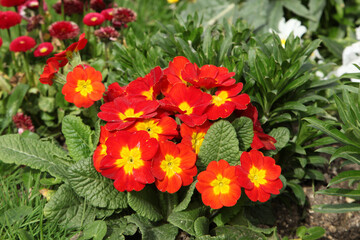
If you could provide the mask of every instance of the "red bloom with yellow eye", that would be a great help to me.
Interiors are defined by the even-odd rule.
[[[155,183],[158,189],[163,192],[175,193],[183,186],[190,185],[193,181],[193,177],[197,174],[197,169],[195,165],[196,159],[196,155],[189,146],[182,144],[181,143],[177,145],[172,142],[169,141],[165,142],[160,142],[160,150],[154,158],[152,166],[152,172],[156,179]]]
[[[256,201],[265,202],[270,199],[270,194],[280,194],[279,190],[284,186],[279,178],[281,171],[280,166],[276,165],[274,159],[270,157],[264,156],[260,151],[254,150],[249,151],[251,152],[243,152],[240,159],[241,166],[236,166],[237,170],[238,179],[241,186],[245,188],[245,192],[249,199],[255,202]]]
[[[207,119],[207,116],[205,112],[210,103],[212,98],[210,94],[205,93],[198,89],[192,86],[187,88],[184,84],[175,84],[170,91],[162,101],[163,108],[179,112],[180,113],[175,115],[186,124],[191,127],[202,125]]]
[[[129,128],[125,130],[130,132],[139,131],[145,131],[149,133],[150,138],[154,138],[159,141],[163,141],[172,139],[173,138],[178,135],[177,127],[177,123],[176,122],[173,118],[165,116],[159,119],[154,118],[146,119],[137,122]]]
[[[180,132],[182,139],[181,143],[192,147],[193,151],[197,154],[199,153],[201,145],[208,130],[212,124],[208,121],[206,121],[203,125],[194,127],[189,127],[185,124],[180,125]]]
[[[105,144],[108,138],[114,136],[118,132],[116,131],[111,132],[107,131],[105,127],[101,126],[100,136],[99,143],[93,155],[93,161],[95,169],[99,172],[101,172],[100,167],[101,160],[107,155],[107,148],[106,144]]]
[[[174,60],[169,62],[169,67],[164,70],[164,74],[166,75],[168,80],[171,85],[173,85],[177,83],[186,83],[182,78],[181,73],[184,68],[186,64],[190,63],[190,61],[186,58],[182,56],[178,56],[173,59]]]
[[[229,207],[235,205],[241,195],[241,190],[236,173],[236,166],[230,166],[228,162],[224,160],[219,160],[218,162],[214,161],[210,162],[206,170],[200,173],[197,178],[196,188],[201,194],[203,203],[208,206],[214,209],[218,209],[224,206]]]
[[[125,88],[120,86],[119,83],[115,82],[108,86],[107,91],[105,93],[104,98],[104,102],[111,102],[116,98],[121,96],[125,96],[126,95]]]
[[[56,57],[63,58],[67,57],[66,58],[70,60],[73,58],[73,54],[75,51],[75,53],[83,49],[86,45],[88,40],[85,37],[85,33],[82,33],[79,38],[78,42],[73,43],[65,50],[59,53],[54,55]]]
[[[144,78],[140,77],[133,81],[129,83],[127,87],[126,88],[126,93],[128,94],[129,98],[135,98],[141,100],[156,100],[157,97],[160,93],[162,80],[164,76],[162,71],[160,67],[155,67],[155,68],[151,70],[149,74],[147,74]]]
[[[101,72],[97,71],[93,68],[89,66],[85,68],[81,65],[75,67],[73,71],[68,73],[65,84],[62,89],[62,92],[65,96],[65,100],[69,102],[73,103],[78,107],[83,107],[87,108],[91,106],[96,101],[101,99],[105,89],[104,85],[101,83],[102,79]]]
[[[116,136],[111,137],[110,136],[106,142],[107,150],[107,154],[101,162],[100,166],[101,174],[106,177],[115,180],[114,183],[115,188],[120,191],[141,191],[145,186],[146,184],[154,183],[155,179],[151,172],[151,161],[158,149],[158,143],[156,139],[150,138],[148,134],[143,131],[131,133],[126,131],[121,131],[116,134]]]
[[[212,120],[216,120],[219,118],[226,118],[230,116],[233,112],[236,109],[240,110],[245,109],[250,102],[250,97],[246,94],[238,94],[241,92],[243,84],[242,83],[238,83],[234,85],[229,87],[219,87],[215,94],[212,97],[212,103],[207,111],[208,119]]]
[[[101,112],[97,114],[99,118],[108,122],[105,126],[109,131],[116,130],[121,130],[126,128],[134,124],[137,120],[146,119],[153,117],[158,113],[156,111],[160,104],[156,101],[132,101],[126,97],[117,97],[114,101],[103,104],[100,108]]]

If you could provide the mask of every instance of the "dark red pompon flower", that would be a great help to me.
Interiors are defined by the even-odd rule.
[[[34,47],[35,47],[36,43],[34,39],[28,36],[21,36],[15,39],[11,42],[9,47],[10,49],[10,51],[17,52],[25,52],[29,50]]]
[[[26,130],[28,130],[32,132],[34,132],[35,129],[33,125],[32,121],[30,117],[22,113],[17,113],[17,114],[13,116],[13,121],[16,127],[17,129],[18,127],[18,133],[21,134]]]
[[[4,6],[5,7],[10,7],[17,6],[22,4],[27,0],[0,0],[0,5]]]
[[[0,11],[0,29],[9,29],[9,28],[18,24],[21,22],[21,17],[18,13],[11,11],[6,11],[4,12]]]
[[[54,48],[52,44],[49,42],[46,42],[39,44],[39,46],[35,49],[34,54],[35,57],[47,56],[48,55],[52,52]]]
[[[80,31],[79,27],[75,22],[69,21],[59,21],[50,25],[48,30],[49,30],[51,36],[54,37],[58,38],[62,40],[66,39],[70,39],[74,38],[79,35]]]
[[[113,26],[118,29],[119,28],[125,28],[127,27],[127,23],[136,21],[137,16],[135,12],[130,9],[124,8],[115,8],[113,13],[113,17],[112,22]]]
[[[100,29],[94,31],[94,35],[100,38],[100,40],[105,42],[108,41],[115,41],[120,37],[120,33],[114,28],[110,26],[106,26],[108,27],[100,27]]]
[[[78,0],[63,0],[64,6],[65,15],[70,16],[74,14],[82,14],[84,10],[84,5],[82,1]],[[53,7],[56,12],[56,13],[61,14],[61,0],[53,5]]]
[[[88,26],[96,26],[100,25],[105,21],[105,17],[102,14],[98,13],[87,13],[83,19],[83,23]]]

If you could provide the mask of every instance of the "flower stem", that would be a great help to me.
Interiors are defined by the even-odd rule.
[[[65,10],[64,0],[61,0],[61,13],[63,21],[66,21]]]
[[[24,53],[23,56],[23,66],[25,71],[26,77],[27,80],[30,86],[31,87],[35,87],[35,84],[33,76],[30,72],[29,68],[29,64],[27,63],[29,63],[28,58],[26,53]]]

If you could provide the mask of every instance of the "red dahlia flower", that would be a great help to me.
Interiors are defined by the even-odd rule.
[[[67,49],[59,53],[54,55],[56,57],[67,58],[65,59],[71,60],[73,56],[74,51],[75,53],[83,49],[86,45],[88,40],[85,37],[85,33],[82,33],[79,38],[79,41],[71,44]]]
[[[84,6],[82,2],[78,0],[63,0],[64,4],[64,10],[66,15],[69,16],[73,15],[74,14],[82,14]],[[61,0],[53,5],[53,7],[56,12],[56,13],[61,14],[62,9],[61,4],[62,6]]]
[[[208,107],[212,99],[211,95],[203,92],[201,90],[194,87],[193,86],[187,87],[183,84],[176,84],[170,91],[168,95],[161,101],[165,109],[171,109],[180,113],[175,115],[177,117],[190,127],[199,126],[203,124],[207,120],[207,116],[205,113],[206,108]]]
[[[126,95],[125,88],[120,86],[119,83],[115,82],[111,84],[110,84],[107,89],[103,98],[105,103],[110,102],[111,102],[116,98],[121,96],[125,96]]]
[[[208,206],[214,209],[218,209],[224,206],[229,207],[235,205],[241,195],[241,190],[236,173],[236,166],[230,166],[228,162],[224,160],[219,160],[218,162],[214,161],[210,162],[206,170],[200,173],[197,178],[196,188],[201,194],[203,203]]]
[[[154,138],[159,141],[162,141],[169,140],[177,136],[178,134],[176,121],[173,118],[165,116],[163,118],[157,119],[153,118],[141,120],[136,122],[134,125],[127,129],[126,130],[130,132],[141,131],[145,131],[149,133],[150,138]]]
[[[0,29],[9,29],[9,28],[18,24],[21,22],[21,17],[18,13],[11,11],[6,11],[4,12],[0,11]]]
[[[33,132],[35,131],[35,129],[34,127],[31,119],[30,116],[28,116],[22,113],[16,113],[16,115],[14,115],[12,119],[15,125],[17,129],[18,127],[18,133],[21,134],[26,130]]]
[[[255,202],[256,201],[265,202],[270,199],[270,194],[280,194],[279,190],[284,186],[279,178],[281,171],[280,166],[276,165],[274,159],[270,157],[264,156],[260,151],[256,150],[252,150],[249,152],[243,152],[240,159],[241,165],[236,166],[236,172],[240,185],[245,188],[245,192],[249,199]]]
[[[10,7],[17,6],[22,4],[27,0],[0,0],[0,5],[4,6],[5,7]]]
[[[98,13],[89,13],[85,15],[83,19],[83,23],[88,26],[97,26],[102,24],[105,20],[104,16],[102,14]]]
[[[58,38],[62,40],[66,39],[70,39],[74,38],[78,35],[80,31],[79,27],[76,23],[68,21],[59,21],[50,25],[48,30],[49,30],[51,36],[54,37]]]
[[[93,155],[93,162],[95,169],[99,172],[101,172],[100,168],[100,164],[102,160],[107,154],[107,149],[106,142],[108,138],[116,135],[117,131],[115,131],[111,132],[107,131],[105,127],[101,126],[100,136],[99,143]]]
[[[115,8],[114,10],[112,22],[113,26],[118,29],[123,27],[125,28],[127,27],[127,23],[135,21],[137,16],[135,12],[130,9],[124,8]]]
[[[15,39],[11,42],[9,47],[10,51],[17,52],[25,52],[29,50],[34,47],[35,47],[36,43],[34,39],[28,36],[21,36]]]
[[[159,142],[160,150],[154,158],[151,169],[153,174],[156,179],[155,183],[158,189],[163,192],[175,193],[183,186],[190,185],[193,181],[193,177],[197,174],[197,169],[195,165],[196,159],[196,154],[192,151],[191,147],[185,145],[180,143],[176,145],[175,143],[168,141],[164,142]]]
[[[218,89],[212,97],[212,102],[210,106],[207,111],[208,119],[212,120],[216,120],[219,118],[227,118],[232,114],[235,109],[241,110],[245,109],[250,102],[250,97],[246,94],[238,94],[241,92],[243,84],[242,83],[238,83],[228,87],[219,87]]]
[[[110,26],[106,26],[108,27],[99,27],[101,28],[94,31],[94,35],[100,38],[100,40],[105,41],[115,41],[120,37],[120,33],[114,28]]]
[[[180,132],[182,139],[181,143],[192,147],[193,151],[197,154],[199,153],[201,145],[208,130],[212,124],[208,121],[205,122],[205,123],[200,126],[192,127],[190,127],[185,124],[181,124],[180,128]]]
[[[66,84],[62,87],[62,92],[65,96],[65,100],[69,102],[73,103],[78,107],[83,107],[87,108],[91,106],[96,101],[101,99],[105,89],[104,85],[101,83],[102,79],[101,72],[97,71],[92,67],[89,66],[85,68],[80,64],[79,66],[75,67],[73,71],[68,73],[66,80]]]
[[[107,121],[107,124],[105,125],[106,129],[110,131],[115,130],[121,130],[126,128],[132,125],[138,120],[143,119],[147,119],[153,117],[157,114],[156,111],[160,104],[156,101],[132,101],[125,97],[119,97],[110,102],[104,104],[100,107],[101,111],[98,115],[100,119]]]
[[[114,9],[112,8],[108,8],[110,9],[106,9],[102,11],[101,10],[101,14],[106,18],[104,19],[111,21],[113,18],[114,13]]]
[[[44,68],[43,72],[40,76],[40,77],[39,81],[43,84],[48,84],[51,86],[53,83],[54,78],[56,77],[56,73],[58,73],[60,66],[59,67],[59,62],[55,60],[51,60],[53,61],[48,61]]]
[[[158,144],[156,140],[150,137],[147,133],[143,131],[131,133],[126,131],[122,131],[117,133],[115,137],[109,137],[106,142],[107,148],[107,154],[101,162],[100,166],[101,174],[106,177],[115,180],[114,183],[115,188],[120,191],[141,191],[145,186],[145,184],[152,184],[155,180],[151,172],[151,161],[158,149]]]
[[[40,44],[39,45],[36,49],[35,48],[34,55],[36,57],[46,56],[49,55],[53,50],[53,45],[49,42],[45,42]]]

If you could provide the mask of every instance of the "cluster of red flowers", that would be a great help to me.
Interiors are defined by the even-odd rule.
[[[197,174],[196,160],[206,133],[214,121],[223,118],[227,118],[236,110],[246,111],[247,107],[250,103],[250,97],[246,94],[241,94],[242,83],[237,83],[233,77],[236,73],[228,72],[227,68],[210,65],[199,67],[184,57],[176,57],[169,64],[168,68],[163,70],[159,67],[155,67],[144,77],[140,77],[123,87],[116,83],[111,84],[105,93],[104,99],[105,103],[100,107],[99,118],[107,122],[101,129],[100,142],[93,156],[94,165],[97,171],[107,178],[113,179],[115,188],[121,191],[140,191],[148,184],[154,183],[160,191],[172,193],[176,192],[183,186],[190,185]],[[214,208],[218,208],[235,205],[241,194],[241,187],[245,188],[245,192],[251,200],[264,202],[268,200],[271,194],[278,194],[282,186],[279,177],[281,170],[270,157],[264,157],[260,151],[254,149],[249,152],[244,152],[241,157],[241,166],[231,166],[224,160],[211,162],[205,171],[199,173],[196,187],[201,194],[204,204]],[[258,121],[256,116],[253,121]]]

